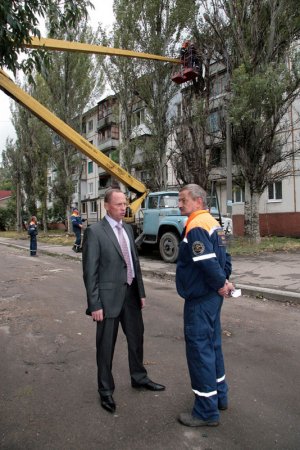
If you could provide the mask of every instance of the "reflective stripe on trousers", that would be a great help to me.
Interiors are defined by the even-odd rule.
[[[220,316],[223,299],[217,294],[212,297],[199,300],[185,301],[184,312],[184,329],[186,345],[186,353],[193,392],[195,393],[195,402],[192,414],[204,420],[215,420],[219,418],[218,401],[223,403],[227,402],[227,385],[225,379],[225,371],[221,343],[221,331]]]

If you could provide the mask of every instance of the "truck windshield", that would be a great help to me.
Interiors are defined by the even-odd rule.
[[[163,208],[177,208],[178,206],[178,196],[162,196],[160,199],[160,207]]]

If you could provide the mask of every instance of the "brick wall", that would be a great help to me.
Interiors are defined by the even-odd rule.
[[[260,224],[261,236],[266,236],[270,235],[279,236],[300,237],[300,213],[274,213],[272,214],[260,214]],[[233,228],[235,236],[244,236],[244,215],[233,215],[232,219],[233,221]]]

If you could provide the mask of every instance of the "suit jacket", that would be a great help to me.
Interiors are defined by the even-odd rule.
[[[127,287],[127,267],[117,238],[113,230],[108,221],[104,218],[99,222],[87,227],[84,233],[82,249],[83,277],[86,289],[88,306],[86,313],[90,315],[94,311],[103,309],[105,318],[112,318],[116,317],[120,314],[125,298]],[[145,293],[140,265],[134,239],[133,231],[131,226],[123,223],[124,228],[129,238],[133,263],[137,284],[136,297],[132,300],[140,303],[140,299],[145,297]]]

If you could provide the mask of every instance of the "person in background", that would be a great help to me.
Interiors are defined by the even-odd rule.
[[[36,251],[37,253],[37,239],[38,231],[37,220],[36,216],[31,216],[31,218],[30,222],[28,226],[28,234],[30,237],[30,256],[37,256]]]
[[[229,297],[235,286],[228,280],[231,273],[231,257],[226,251],[226,243],[224,231],[220,225],[207,210],[206,193],[198,184],[188,184],[179,191],[179,208],[182,215],[188,216],[183,238],[180,244],[176,272],[176,285],[178,294],[185,300],[184,309],[184,333],[186,345],[186,354],[192,387],[195,397],[192,413],[181,413],[178,418],[180,423],[188,427],[215,426],[219,425],[219,410],[224,410],[228,408],[227,387],[221,341],[221,324],[220,319],[223,297]]]
[[[75,235],[75,242],[72,248],[76,253],[81,252],[81,233],[83,225],[82,226],[82,221],[78,208],[73,208],[73,213],[72,211],[71,219],[73,231]]]
[[[180,52],[180,57],[181,63],[185,66],[189,65],[188,64],[188,49],[191,41],[187,40],[183,42]]]
[[[166,387],[150,380],[143,362],[144,327],[142,313],[142,309],[145,304],[145,293],[141,270],[133,233],[132,227],[122,221],[125,216],[127,205],[126,197],[120,189],[111,188],[105,192],[104,204],[107,214],[102,220],[86,228],[83,239],[83,277],[86,289],[88,306],[86,312],[97,323],[96,338],[96,344],[98,375],[98,391],[100,395],[101,406],[110,413],[115,413],[116,405],[113,396],[115,386],[112,371],[112,365],[119,324],[121,325],[127,340],[129,365],[131,380],[131,386],[136,389],[146,389],[152,391],[163,391]]]

